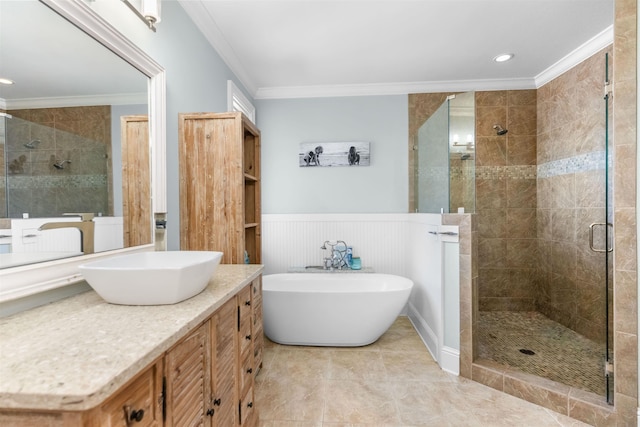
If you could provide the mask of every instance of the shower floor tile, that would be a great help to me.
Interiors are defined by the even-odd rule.
[[[461,377],[445,373],[432,358],[407,317],[399,317],[387,332],[375,343],[365,347],[349,348],[285,346],[266,341],[262,368],[256,379],[255,392],[261,427],[385,427],[458,426],[462,427],[491,426],[579,427],[588,425],[576,420]]]
[[[491,311],[479,313],[478,332],[478,357],[492,360],[523,372],[546,378],[560,383],[604,396],[605,392],[604,365],[605,344],[598,344],[536,312],[526,312]]]

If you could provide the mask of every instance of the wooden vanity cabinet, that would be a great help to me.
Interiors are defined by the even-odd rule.
[[[208,320],[173,347],[165,356],[166,414],[165,426],[179,427],[194,425],[217,427],[244,426],[256,426],[258,420],[254,405],[253,387],[254,379],[253,357],[247,364],[248,355],[253,355],[253,342],[250,335],[254,316],[251,310],[251,296],[253,291],[252,284],[243,289],[233,298],[216,311]]]
[[[258,427],[258,418],[254,397],[254,382],[261,358],[263,341],[261,313],[255,307],[261,307],[261,280],[260,275],[214,312],[211,316],[181,339],[152,364],[148,366],[98,407],[84,412],[38,412],[14,410],[0,410],[0,426],[29,427],[44,425],[51,427],[178,427],[192,426],[215,427]]]

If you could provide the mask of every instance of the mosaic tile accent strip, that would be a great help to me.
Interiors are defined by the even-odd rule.
[[[469,178],[473,179],[476,175],[473,167],[459,167],[455,166],[450,168],[450,174],[452,178]]]
[[[9,189],[24,189],[47,188],[106,188],[108,182],[107,175],[102,174],[100,175],[79,175],[57,176],[9,176],[7,180]]]
[[[479,338],[479,357],[507,365],[520,371],[542,377],[603,396],[605,392],[604,367],[605,344],[599,344],[559,324],[536,312],[523,312],[494,311],[490,312],[480,312],[478,328]],[[528,355],[520,350],[530,350],[536,354]]]
[[[475,175],[477,179],[495,180],[510,179],[536,179],[536,165],[517,165],[515,166],[477,166]]]
[[[554,176],[583,172],[594,170],[603,169],[604,167],[605,151],[597,151],[568,158],[551,161],[537,166],[537,174],[539,178],[546,178]]]

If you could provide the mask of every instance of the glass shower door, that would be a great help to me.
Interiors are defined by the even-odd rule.
[[[449,213],[449,100],[446,100],[418,130],[417,173],[416,193],[418,212],[425,213]]]

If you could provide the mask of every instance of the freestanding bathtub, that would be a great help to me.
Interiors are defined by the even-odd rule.
[[[380,274],[327,273],[290,273],[267,275],[263,277],[263,317],[265,334],[271,340],[277,343],[291,345],[324,346],[363,346],[375,342],[393,323],[407,302],[413,285],[412,280],[399,276]]]

